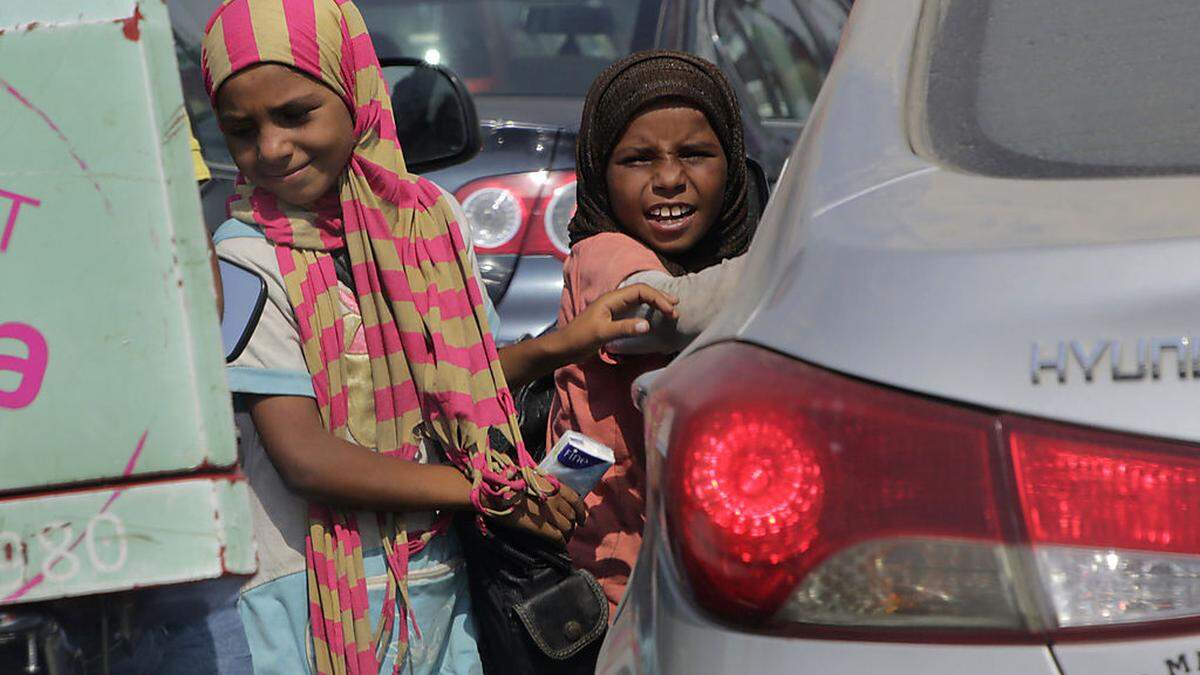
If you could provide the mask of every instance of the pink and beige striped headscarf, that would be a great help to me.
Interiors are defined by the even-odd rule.
[[[322,82],[340,96],[352,112],[357,143],[334,198],[316,212],[284,202],[241,178],[229,212],[238,220],[259,224],[274,247],[299,329],[322,420],[331,433],[349,439],[348,411],[374,408],[379,452],[412,460],[424,438],[438,442],[452,463],[473,481],[472,498],[480,512],[499,513],[521,493],[544,498],[533,479],[536,471],[521,441],[512,397],[506,386],[466,248],[445,197],[435,185],[405,171],[387,88],[363,20],[350,0],[226,0],[209,21],[203,43],[202,64],[207,90],[215,105],[217,91],[227,79],[249,65],[268,62],[289,66]],[[428,533],[410,544],[400,518],[386,515],[383,542],[389,562],[389,600],[376,635],[370,633],[360,540],[353,514],[314,503],[311,510],[308,550],[309,597],[317,669],[321,673],[374,673],[393,633],[407,644],[406,570],[408,557],[428,539]],[[329,250],[348,249],[371,367],[374,400],[355,400],[347,384],[335,268]],[[488,428],[496,428],[517,448],[518,464],[488,445]],[[403,602],[399,631],[392,620],[396,601]]]

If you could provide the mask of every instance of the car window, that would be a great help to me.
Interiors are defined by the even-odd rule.
[[[439,63],[456,72],[474,95],[543,95],[582,97],[595,76],[606,66],[630,52],[652,47],[639,41],[653,38],[653,29],[638,23],[657,24],[660,0],[570,0],[555,2],[523,0],[358,0],[379,56],[409,56]]]
[[[762,118],[802,121],[807,118],[822,81],[822,71],[813,55],[817,52],[817,46],[792,0],[718,0],[714,6],[715,37],[720,54],[730,62],[752,100],[746,103]]]
[[[1200,62],[1200,4],[1190,0],[928,0],[918,47],[927,64],[913,91],[922,112],[914,117],[914,144],[922,152],[966,170],[991,175],[1031,177],[1073,177],[1192,173],[1200,169],[1200,88],[1195,85],[1195,65]]]

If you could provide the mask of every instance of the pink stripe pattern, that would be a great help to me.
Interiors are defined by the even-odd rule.
[[[334,191],[308,208],[288,203],[239,176],[229,207],[231,216],[260,227],[273,245],[297,323],[323,424],[332,434],[347,439],[350,413],[370,410],[376,421],[380,453],[402,460],[414,458],[423,443],[434,443],[472,483],[471,500],[482,516],[506,513],[519,498],[543,499],[557,489],[555,481],[541,476],[521,441],[512,398],[499,367],[497,349],[486,324],[482,295],[450,208],[438,186],[407,172],[397,137],[390,96],[363,19],[351,0],[225,0],[207,25],[202,63],[207,91],[213,102],[222,84],[246,67],[263,62],[286,63],[340,92],[352,113],[356,143],[346,170]],[[378,673],[378,647],[370,631],[366,593],[361,576],[363,546],[352,514],[313,502],[306,545],[312,637],[318,673]],[[400,643],[399,671],[410,629],[420,634],[406,604],[407,561],[448,524],[443,518],[433,530],[408,535],[401,514],[379,514],[390,576],[380,638]],[[331,253],[347,250],[371,373],[371,393],[348,386],[339,285]],[[491,446],[489,431],[498,431],[513,448],[513,456]]]

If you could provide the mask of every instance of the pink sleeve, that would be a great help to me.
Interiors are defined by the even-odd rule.
[[[565,276],[564,302],[570,302],[572,311],[569,317],[560,314],[560,327],[605,293],[617,289],[623,281],[633,274],[648,271],[667,271],[656,254],[646,246],[629,236],[618,233],[602,233],[588,238],[574,247],[565,267]],[[620,362],[618,357],[601,348],[599,355],[604,362],[614,364]]]
[[[574,291],[576,297],[586,306],[605,293],[617,289],[624,280],[634,274],[646,271],[667,271],[656,254],[650,249],[628,235],[617,233],[602,233],[592,236],[575,246],[571,255],[575,260],[576,278],[579,285]]]

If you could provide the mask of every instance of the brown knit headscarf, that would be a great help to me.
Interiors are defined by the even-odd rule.
[[[659,255],[667,270],[676,276],[700,270],[745,252],[752,238],[755,223],[748,216],[747,176],[742,121],[736,96],[720,70],[710,62],[691,54],[665,50],[636,52],[606,68],[591,85],[585,101],[576,150],[577,192],[577,211],[568,228],[571,246],[598,233],[625,231],[615,219],[609,200],[606,176],[611,153],[634,117],[649,106],[664,99],[677,100],[704,113],[725,152],[728,167],[721,213],[712,227],[696,245],[682,254],[671,256]]]

